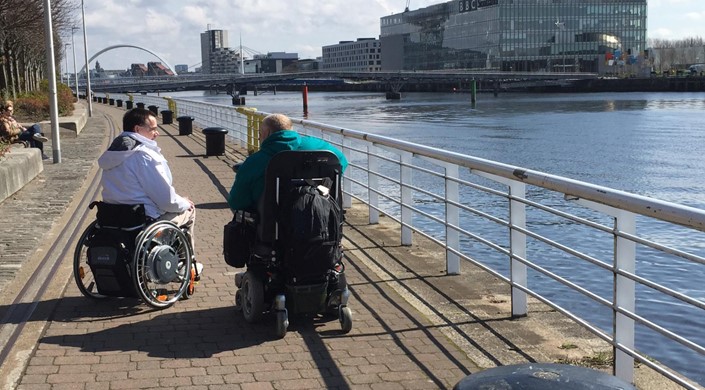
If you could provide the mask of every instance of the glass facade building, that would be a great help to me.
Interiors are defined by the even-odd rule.
[[[455,0],[381,18],[382,70],[486,69],[507,71],[586,72],[608,73],[616,66],[636,63],[644,60],[646,45],[647,0]]]

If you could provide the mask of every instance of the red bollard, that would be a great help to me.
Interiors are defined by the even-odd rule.
[[[307,85],[304,84],[302,92],[303,104],[303,109],[304,115],[307,115],[308,107],[308,89]]]

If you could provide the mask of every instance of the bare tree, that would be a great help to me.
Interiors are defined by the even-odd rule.
[[[35,90],[39,87],[37,77],[48,77],[41,69],[46,69],[46,57],[45,46],[37,43],[45,41],[43,0],[0,0],[0,61],[2,70],[0,72],[0,91],[15,97],[17,93]],[[75,12],[78,8],[75,0],[54,0],[52,4],[52,27],[54,31],[64,31],[73,24]],[[55,34],[55,48],[64,47],[59,34]],[[61,51],[56,49],[55,57],[57,61],[61,61]]]

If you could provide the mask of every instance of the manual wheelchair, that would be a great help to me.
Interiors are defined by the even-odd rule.
[[[253,323],[259,321],[265,313],[276,314],[276,336],[285,337],[289,324],[289,314],[331,314],[337,316],[344,334],[352,329],[352,312],[347,305],[350,294],[345,278],[342,250],[342,224],[343,218],[341,180],[342,170],[338,158],[330,151],[283,151],[274,155],[266,169],[263,195],[259,202],[257,215],[237,210],[234,220],[241,231],[236,239],[225,237],[226,263],[236,267],[247,267],[246,272],[236,274],[236,309],[242,312],[246,322]],[[328,220],[335,239],[325,242],[325,254],[321,256],[304,256],[292,249],[291,237],[286,237],[291,228],[286,224],[292,219],[287,200],[295,189],[305,185],[324,190],[335,212],[339,213],[339,217]],[[238,250],[247,252],[234,262],[228,260],[229,245],[234,244],[241,247],[244,241],[248,244]],[[307,261],[315,257],[317,261]]]
[[[138,297],[150,306],[160,309],[169,307],[182,298],[189,299],[195,291],[196,275],[192,266],[193,256],[190,236],[186,229],[168,221],[154,221],[145,216],[144,205],[115,205],[97,201],[91,203],[89,208],[97,207],[97,219],[89,225],[80,238],[75,250],[73,268],[74,278],[81,293],[88,298],[101,299],[112,297]]]

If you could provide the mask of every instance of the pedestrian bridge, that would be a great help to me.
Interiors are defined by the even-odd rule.
[[[528,83],[541,84],[552,83],[556,85],[565,85],[577,80],[597,79],[597,74],[591,73],[508,72],[486,71],[424,71],[364,72],[314,71],[310,72],[283,73],[271,74],[266,73],[256,74],[204,74],[133,78],[91,79],[91,87],[93,91],[114,93],[171,91],[184,90],[205,90],[214,89],[236,91],[243,89],[253,89],[257,87],[317,85],[338,86],[345,84],[378,83],[391,89],[397,89],[403,85],[415,85],[442,84],[455,86],[466,85],[473,80],[493,85],[500,84],[522,83],[523,87]],[[82,80],[78,86],[85,87]]]

